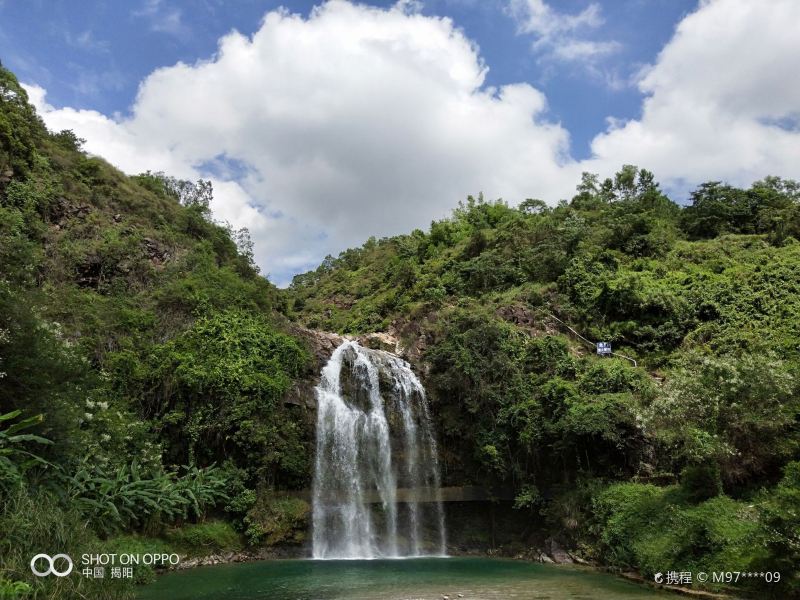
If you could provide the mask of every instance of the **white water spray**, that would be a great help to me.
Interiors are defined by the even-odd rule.
[[[346,341],[336,349],[324,369],[316,391],[318,406],[317,441],[313,495],[313,558],[325,559],[401,557],[445,554],[446,541],[436,445],[423,386],[406,362],[389,353],[364,348],[352,341]],[[398,499],[398,487],[403,493]]]

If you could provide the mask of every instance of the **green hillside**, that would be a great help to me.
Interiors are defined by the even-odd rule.
[[[211,183],[179,181],[159,173],[127,177],[99,158],[87,156],[72,132],[48,133],[12,74],[0,69],[0,436],[0,596],[14,588],[13,581],[27,581],[18,597],[119,597],[129,592],[130,582],[76,578],[31,578],[28,562],[35,552],[66,552],[75,558],[83,552],[153,551],[170,546],[123,535],[150,535],[173,540],[172,548],[202,554],[241,545],[230,521],[245,529],[242,518],[254,507],[257,487],[305,485],[308,481],[311,433],[306,417],[281,402],[293,381],[307,369],[308,353],[286,332],[282,294],[256,271],[246,233],[213,222],[209,209]],[[137,570],[137,582],[153,577],[151,568]],[[248,534],[259,538],[258,520],[254,517]]]
[[[427,231],[378,240],[328,259],[315,271],[296,277],[290,290],[292,315],[309,326],[348,332],[388,331],[397,335],[422,367],[439,427],[446,483],[492,483],[514,488],[524,532],[544,531],[601,562],[651,575],[675,564],[696,572],[737,564],[751,570],[779,564],[795,590],[800,533],[796,510],[800,480],[798,412],[800,405],[800,188],[796,182],[767,177],[745,190],[714,182],[698,187],[689,206],[682,209],[663,194],[649,172],[626,165],[612,181],[585,174],[573,199],[553,207],[533,199],[517,208],[473,198]],[[618,356],[598,358],[590,341],[610,341]]]

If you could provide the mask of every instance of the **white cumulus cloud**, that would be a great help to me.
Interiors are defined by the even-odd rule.
[[[585,165],[589,169],[606,170],[624,161],[645,165],[673,186],[692,185],[707,179],[720,179],[743,185],[769,174],[799,178],[800,170],[800,80],[796,75],[800,58],[800,3],[795,0],[768,0],[764,2],[745,0],[702,1],[700,8],[680,22],[673,37],[641,79],[639,87],[645,95],[641,118],[614,124],[609,130],[593,139],[592,150],[596,158]]]
[[[583,10],[575,14],[559,12],[543,0],[511,0],[508,6],[510,13],[517,21],[519,33],[534,35],[533,49],[546,59],[562,62],[583,62],[586,66],[607,55],[618,51],[621,45],[614,40],[598,41],[586,39],[583,35],[586,31],[600,27],[604,22],[600,5],[592,2]]]

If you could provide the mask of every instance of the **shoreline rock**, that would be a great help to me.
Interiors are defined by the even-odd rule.
[[[266,560],[295,559],[308,558],[308,550],[303,547],[287,547],[276,548],[262,548],[255,550],[231,551],[196,557],[187,558],[184,554],[181,558],[179,564],[167,570],[184,570],[198,567]]]

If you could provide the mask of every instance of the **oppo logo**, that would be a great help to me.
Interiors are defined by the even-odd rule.
[[[74,565],[72,560],[67,554],[58,554],[52,557],[46,554],[41,553],[34,556],[30,562],[30,566],[33,574],[39,577],[44,577],[52,574],[58,577],[64,577],[68,575],[72,572]],[[62,571],[56,570],[56,560],[63,559],[66,563],[66,569]],[[37,569],[37,564],[42,561],[46,562],[48,566],[47,570],[41,571]]]

